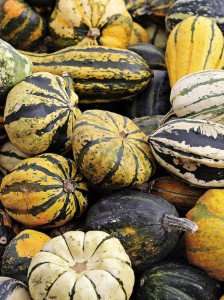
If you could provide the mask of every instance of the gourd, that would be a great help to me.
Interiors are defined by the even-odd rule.
[[[67,76],[62,77],[44,72],[38,72],[30,76],[15,86],[8,94],[4,114],[4,125],[9,138],[13,145],[23,152],[29,155],[39,154],[45,152],[57,152],[62,153],[68,151],[71,147],[71,139],[76,118],[81,114],[80,110],[77,108],[78,98],[72,87],[72,84]]]
[[[50,54],[39,54],[27,52],[22,52],[33,64],[32,72],[49,72],[56,75],[61,75],[65,72],[69,73],[73,79],[75,91],[80,96],[80,103],[109,102],[121,100],[139,93],[148,85],[151,80],[153,75],[147,63],[137,54],[128,50],[126,50],[102,47],[85,47],[81,48],[75,47],[68,47],[64,49]]]
[[[189,230],[197,230],[194,224],[185,219],[179,218],[175,207],[160,197],[134,190],[123,190],[103,197],[88,210],[85,222],[87,230],[102,230],[107,232],[120,239],[132,262],[134,269],[139,272],[162,260],[173,251],[178,241],[180,235],[180,231]]]
[[[123,0],[58,0],[50,19],[49,26],[50,32],[55,41],[56,45],[61,48],[72,45],[87,46],[99,45],[116,48],[127,48],[128,46],[133,26],[132,19],[126,8]]]
[[[198,225],[199,229],[194,235],[186,234],[185,238],[186,244],[186,252],[189,263],[193,265],[197,266],[208,273],[212,277],[222,281],[224,280],[223,253],[224,246],[223,243],[224,239],[223,230],[224,223],[222,218],[224,210],[222,205],[224,193],[222,189],[210,189],[202,195],[193,208],[187,213],[187,217]]]
[[[2,257],[2,261],[1,274],[4,276],[12,277],[16,279],[26,283],[27,279],[27,274],[28,268],[31,262],[32,257],[36,255],[50,239],[50,237],[43,233],[38,231],[32,230],[27,229],[22,231],[15,237],[14,237],[6,247],[4,253]]]
[[[1,276],[0,279],[0,299],[9,300],[31,300],[29,293],[26,286],[23,282],[16,280],[13,278],[5,277]]]
[[[1,2],[1,7],[0,30],[0,34],[1,38],[5,40],[17,48],[22,49],[29,49],[33,47],[44,37],[45,33],[45,25],[44,21],[41,16],[36,13],[25,1],[21,0],[5,0]]]
[[[171,32],[167,41],[166,56],[166,61],[171,87],[175,84],[177,80],[185,75],[199,71],[211,69],[221,69],[223,65],[224,43],[223,35],[214,20],[204,17],[193,16],[184,20],[175,27]]]
[[[118,114],[101,110],[88,110],[83,113],[77,121],[74,128],[73,149],[74,157],[82,174],[94,186],[106,189],[117,189],[128,186],[135,186],[147,181],[154,172],[154,163],[150,152],[150,148],[147,142],[147,138],[145,134],[128,118]]]
[[[8,43],[7,42],[0,39],[0,63],[1,67],[0,80],[0,94],[3,94],[9,91],[10,87],[11,88],[31,74],[32,70],[31,71],[32,65],[30,61],[30,60],[20,53]],[[4,105],[3,101],[1,100],[5,98],[4,97],[0,97],[1,102],[0,105]]]
[[[141,276],[139,286],[138,284],[136,295],[136,300],[148,300],[152,299],[161,300],[173,300],[184,299],[193,300],[197,299],[216,300],[220,294],[220,284],[216,281],[207,276],[207,274],[199,269],[190,266],[186,264],[172,262],[163,263],[148,270]]]
[[[74,162],[59,155],[47,153],[33,158],[28,158],[24,160],[9,174],[4,177],[1,184],[0,195],[0,199],[8,214],[14,219],[25,225],[33,227],[37,226],[56,227],[64,224],[73,218],[81,215],[84,211],[87,205],[87,188],[86,183],[82,176],[78,173],[76,165]]]
[[[71,231],[52,239],[44,246],[42,251],[35,255],[31,262],[28,272],[28,278],[29,290],[33,300],[56,299],[54,300],[79,299],[99,299],[128,300],[131,295],[134,283],[134,275],[129,258],[118,239],[104,232],[98,231],[90,231],[85,233],[81,231]]]
[[[129,42],[129,46],[131,45],[135,45],[139,43],[148,43],[149,41],[149,37],[147,31],[139,24],[135,22],[134,21],[130,40]]]

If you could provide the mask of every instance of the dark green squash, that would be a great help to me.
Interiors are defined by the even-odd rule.
[[[189,223],[188,220],[179,218],[175,207],[160,197],[132,190],[124,190],[104,197],[101,200],[91,207],[87,214],[86,221],[87,228],[93,230],[102,230],[111,234],[120,239],[128,254],[136,271],[141,271],[166,257],[173,250],[177,243],[181,230],[197,230],[193,223]]]
[[[203,300],[217,300],[220,295],[220,284],[215,280],[211,278],[204,272],[199,269],[183,264],[172,262],[164,263],[151,269],[146,271],[141,277],[140,282],[137,288],[136,295],[136,300]]]

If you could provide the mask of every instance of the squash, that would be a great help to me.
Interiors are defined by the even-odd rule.
[[[106,102],[119,101],[123,98],[137,94],[143,90],[149,83],[153,75],[147,63],[137,54],[128,50],[115,49],[102,47],[85,47],[81,48],[73,47],[68,47],[64,49],[50,54],[39,54],[27,52],[22,52],[33,64],[32,72],[49,72],[57,75],[61,75],[65,72],[69,73],[73,79],[75,91],[80,96],[80,103],[93,103],[99,101]]]
[[[181,230],[197,230],[193,223],[185,219],[180,219],[174,206],[163,199],[163,198],[138,191],[132,190],[123,190],[103,197],[88,210],[85,223],[88,230],[102,230],[107,232],[120,239],[132,262],[134,269],[138,272],[146,269],[153,264],[160,261],[170,254],[177,244]]]
[[[131,45],[135,45],[139,43],[148,43],[149,41],[149,37],[147,31],[139,24],[135,22],[133,24],[132,34],[131,32],[131,38],[129,42],[129,46]]]
[[[29,293],[26,286],[23,282],[13,279],[15,278],[10,278],[1,276],[0,279],[0,299],[5,300],[31,300]]]
[[[87,205],[87,187],[85,182],[81,175],[77,172],[77,168],[75,163],[69,159],[66,159],[61,156],[54,154],[44,154],[33,158],[28,158],[22,161],[10,174],[6,175],[2,181],[0,199],[8,214],[14,219],[25,225],[34,227],[35,226],[56,227],[64,224],[70,220],[75,216],[78,217],[83,213]]]
[[[45,26],[44,21],[25,1],[21,0],[5,0],[1,2],[1,7],[0,30],[0,37],[10,43],[17,48],[22,49],[29,49],[33,47],[44,37],[45,33]]]
[[[131,17],[126,8],[123,0],[58,0],[50,19],[49,26],[50,32],[56,45],[61,48],[72,45],[85,46],[101,45],[103,46],[117,48],[127,48],[130,40],[133,25]]]
[[[198,1],[192,0],[188,0],[187,2],[184,0],[176,0],[172,6],[170,8],[166,17],[166,28],[169,32],[170,31],[180,22],[190,16],[196,16],[194,15],[201,16],[210,17],[214,19],[217,23],[223,32],[224,32],[224,13],[223,4],[222,0],[202,0]]]
[[[74,157],[82,174],[86,177],[88,181],[95,186],[108,189],[116,189],[128,186],[135,186],[147,181],[154,172],[154,165],[146,135],[128,118],[111,112],[100,110],[87,110],[78,119],[75,125],[73,143],[73,149]]]
[[[159,49],[163,51],[165,51],[167,43],[168,35],[164,27],[158,24],[153,22],[149,22],[147,25],[146,29],[148,33],[149,37],[149,42],[155,46]]]
[[[6,170],[8,172],[12,171],[16,166],[19,163],[24,159],[28,157],[27,155],[23,153],[13,145],[9,142],[7,142],[0,146],[0,166]]]
[[[223,261],[224,243],[224,222],[222,217],[224,213],[223,204],[224,191],[221,189],[211,189],[202,195],[202,196],[197,202],[195,206],[187,213],[187,217],[198,225],[199,229],[194,235],[186,234],[185,238],[186,242],[186,251],[188,260],[190,264],[197,266],[202,269],[206,271],[210,276],[224,282],[224,265]]]
[[[60,300],[75,299],[79,300],[83,299],[128,300],[131,295],[134,283],[134,275],[129,258],[118,239],[104,232],[98,231],[91,231],[85,233],[81,231],[70,231],[49,241],[44,247],[42,251],[35,255],[31,262],[28,272],[28,281],[30,293],[33,300],[38,300],[51,299]]]
[[[133,120],[136,125],[147,135],[149,135],[151,134],[160,127],[160,124],[163,118],[163,115],[155,115],[153,116],[147,116],[138,118],[134,118]]]
[[[33,230],[24,230],[18,234],[15,238],[12,239],[5,249],[4,253],[2,257],[2,261],[1,274],[4,276],[12,277],[16,279],[26,283],[27,279],[26,275],[27,275],[28,268],[31,262],[32,257],[36,255],[50,239],[46,234]]]
[[[18,84],[10,91],[7,97],[4,115],[4,122],[5,128],[11,142],[15,146],[21,151],[29,155],[39,154],[47,151],[52,152],[57,152],[62,153],[68,151],[71,147],[71,139],[76,118],[82,113],[77,107],[78,97],[73,90],[72,85],[67,75],[63,77],[57,76],[44,72],[35,73]]]
[[[214,20],[204,17],[193,16],[184,20],[175,27],[171,32],[168,39],[166,51],[166,61],[171,87],[175,84],[177,80],[186,75],[194,72],[211,69],[222,69],[224,58],[223,59],[224,50],[224,41],[222,32],[216,24]]]
[[[4,124],[3,118],[4,120],[3,114],[2,116],[0,111],[0,145],[2,145],[6,140],[7,142],[7,135],[5,131]]]
[[[4,105],[4,97],[1,95],[7,92],[11,89],[11,88],[31,74],[31,69],[32,65],[30,61],[30,60],[20,53],[8,43],[0,39],[0,63],[1,67],[0,80],[0,93],[1,97],[0,98],[0,106]]]
[[[163,263],[148,270],[141,276],[139,286],[138,284],[136,295],[136,300],[149,300],[153,299],[160,300],[176,300],[180,299],[182,300],[186,299],[191,300],[201,299],[212,300],[217,300],[220,293],[221,287],[219,283],[213,279],[212,279],[205,273],[199,269],[192,267],[188,265],[174,262],[169,262],[167,263]]]

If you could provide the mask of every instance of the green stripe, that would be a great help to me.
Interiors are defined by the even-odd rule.
[[[211,36],[210,40],[209,47],[206,58],[204,63],[203,68],[204,69],[206,68],[209,57],[209,55],[210,55],[212,51],[213,41],[215,33],[215,27],[216,23],[213,21],[212,20],[211,32]]]

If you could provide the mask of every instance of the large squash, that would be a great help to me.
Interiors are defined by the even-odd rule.
[[[111,299],[116,300],[128,300],[131,295],[134,283],[134,275],[129,258],[118,239],[104,232],[98,231],[92,231],[85,233],[81,231],[71,231],[54,238],[45,245],[42,251],[35,255],[30,265],[28,273],[28,281],[30,293],[33,300],[43,300],[48,299],[61,300],[78,299],[76,300],[98,299],[107,300]]]
[[[64,47],[70,45],[80,45],[85,46],[96,45],[100,45],[117,48],[127,48],[128,46],[132,30],[132,19],[126,8],[123,0],[58,0],[50,20],[49,26],[52,37],[55,38],[55,43],[60,47]]]
[[[135,186],[147,181],[154,172],[154,165],[146,135],[128,118],[111,112],[100,110],[88,110],[83,113],[77,121],[74,129],[73,148],[74,157],[82,173],[92,184],[102,188],[115,189],[127,186]]]
[[[23,282],[16,280],[13,278],[5,277],[1,276],[0,279],[0,299],[3,300],[31,300],[28,290],[26,286]]]
[[[203,70],[214,69],[221,69],[223,65],[224,43],[223,35],[214,20],[208,18],[195,16],[197,17],[189,17],[177,25],[171,32],[168,39],[166,51],[166,60],[171,86],[173,86],[177,80],[187,74]]]
[[[77,172],[76,164],[72,161],[55,154],[44,154],[33,158],[28,158],[24,160],[9,174],[5,176],[2,182],[0,198],[3,205],[10,216],[16,220],[26,225],[34,227],[39,225],[52,226],[59,226],[64,224],[70,220],[75,216],[81,216],[87,205],[87,198],[86,200],[87,187],[85,182],[81,175]]]

